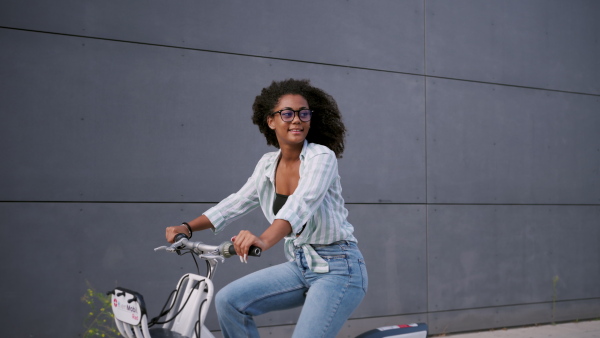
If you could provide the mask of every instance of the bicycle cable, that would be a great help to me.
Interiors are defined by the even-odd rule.
[[[194,254],[191,255],[193,259],[197,269],[197,274],[200,275],[200,272],[198,263],[196,258]]]
[[[166,310],[165,310],[174,293],[175,293],[175,299],[177,298],[179,289],[172,290],[168,297],[159,314],[159,315],[151,319],[148,324],[148,327],[153,327],[151,326],[155,325],[159,318],[163,317],[164,316],[172,309],[173,305],[172,304],[170,308]]]
[[[157,320],[165,314],[161,314],[161,316],[153,318],[151,321],[152,325],[159,324],[165,324],[170,322],[174,320],[183,310],[187,304],[193,293],[194,292],[190,292],[187,297],[186,301],[184,303],[175,315],[170,319],[163,322],[160,322]],[[191,288],[194,289],[199,289],[199,286],[201,281],[197,281],[195,285]],[[175,303],[176,302],[172,303],[175,304]],[[172,310],[172,305],[171,308]],[[150,327],[150,322],[149,325]]]
[[[151,327],[156,324],[161,324],[163,323],[158,323],[158,319],[159,319],[169,313],[172,309],[175,303],[174,300],[168,310],[166,308],[170,301],[174,293],[175,293],[175,295],[174,299],[177,299],[179,295],[179,288],[174,290],[169,294],[169,295],[162,308],[158,316],[156,316],[149,321],[148,326],[149,327]],[[190,251],[181,254],[179,255],[184,255],[190,253]],[[191,256],[194,258],[195,261],[194,255]]]
[[[202,332],[200,326],[200,322],[202,310],[202,308],[204,304],[207,300],[205,298],[200,305],[198,315],[198,319],[195,324],[194,326],[194,330],[197,338],[201,338],[201,334]]]
[[[151,327],[157,324],[165,324],[170,322],[174,320],[183,310],[187,304],[190,299],[193,292],[190,292],[186,300],[179,310],[171,319],[161,322],[158,320],[168,314],[173,308],[176,303],[181,288],[177,288],[170,293],[166,301],[161,310],[159,315],[151,319],[148,323],[148,327]],[[200,329],[200,333],[197,328],[200,321],[202,311],[202,307],[206,301],[206,299],[201,302],[199,309],[198,318],[196,322],[194,330],[198,338],[200,338],[201,331]],[[179,255],[184,255],[189,253],[193,259],[199,276],[200,275],[200,271],[198,263],[196,258],[192,251],[188,251]],[[210,265],[208,261],[205,261],[207,270],[207,277],[209,280],[212,276],[212,273],[210,269]],[[198,289],[198,292],[200,292],[199,287],[201,281],[196,282],[192,289]],[[170,301],[171,301],[171,305],[167,310],[166,308]],[[175,293],[173,301],[171,300],[171,299]]]

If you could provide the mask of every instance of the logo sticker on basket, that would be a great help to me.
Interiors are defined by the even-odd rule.
[[[141,312],[139,303],[137,301],[133,300],[134,296],[130,294],[126,293],[118,297],[113,294],[113,312],[116,318],[126,323],[133,325],[139,325],[141,318]]]

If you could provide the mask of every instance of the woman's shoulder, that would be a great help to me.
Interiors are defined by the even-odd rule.
[[[323,155],[331,156],[335,159],[335,154],[331,149],[326,146],[320,144],[314,143],[308,143],[306,147],[306,156],[309,158],[313,157],[317,155]]]
[[[271,152],[268,152],[262,155],[262,156],[258,162],[258,165],[265,166],[263,165],[268,165],[275,162],[276,161],[278,156],[279,156],[279,151],[275,151]]]

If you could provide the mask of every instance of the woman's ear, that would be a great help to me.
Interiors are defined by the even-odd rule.
[[[267,119],[267,123],[269,127],[269,128],[274,130],[275,128],[275,126],[273,116],[268,116]]]

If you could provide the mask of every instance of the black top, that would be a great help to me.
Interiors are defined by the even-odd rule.
[[[276,215],[281,208],[283,207],[287,200],[289,196],[276,193],[275,199],[273,202],[273,213]],[[307,224],[304,224],[301,230],[295,236],[299,236],[303,231],[306,225]]]
[[[276,215],[286,202],[288,197],[290,197],[288,195],[284,195],[276,193],[275,199],[273,203],[273,213]]]

